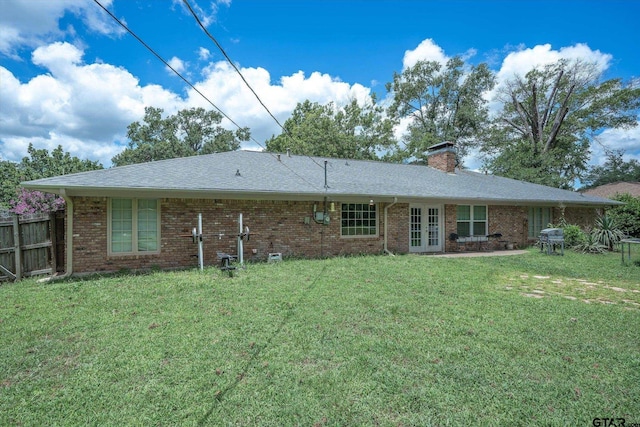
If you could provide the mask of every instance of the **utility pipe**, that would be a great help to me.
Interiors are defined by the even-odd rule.
[[[60,195],[65,201],[65,213],[66,217],[65,232],[65,244],[66,262],[64,274],[56,277],[56,279],[62,279],[71,276],[73,272],[73,210],[74,206],[72,198],[66,194],[66,189],[60,189]],[[51,249],[55,251],[55,248]]]
[[[200,271],[203,271],[203,243],[202,234],[203,232],[202,227],[203,229],[202,215],[200,212],[198,215],[198,233],[197,237],[198,241],[198,253],[199,265]]]
[[[238,258],[240,266],[244,266],[243,251],[244,251],[243,244],[243,214],[241,213],[240,212],[238,221],[239,225],[239,228],[237,242],[237,246]]]
[[[395,256],[393,253],[388,250],[388,209],[397,203],[397,197],[394,197],[394,199],[392,203],[388,205],[385,206],[384,211],[384,240],[383,249],[384,253],[385,253],[391,256]]]

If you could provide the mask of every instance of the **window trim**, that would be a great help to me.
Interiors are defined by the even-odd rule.
[[[469,231],[469,236],[459,236],[460,239],[472,237],[482,236],[486,236],[489,232],[489,227],[488,205],[456,205],[456,232],[458,235],[458,224],[462,222],[463,223],[468,223],[470,232]],[[462,206],[469,206],[469,220],[458,220],[458,208]],[[474,215],[474,211],[476,207],[484,207],[485,216],[483,220],[475,220]],[[481,234],[475,234],[474,229],[474,223],[478,223],[482,221],[485,225],[485,233]]]
[[[107,255],[116,257],[121,256],[132,256],[157,255],[161,253],[161,204],[160,199],[144,198],[116,197],[108,197],[107,222]],[[112,210],[113,206],[112,203],[114,199],[128,200],[132,200],[132,251],[128,252],[112,252],[112,231],[113,223]],[[152,200],[156,201],[156,216],[157,251],[142,251],[138,250],[138,200]]]
[[[369,203],[343,202],[340,206],[340,237],[348,239],[354,238],[358,239],[367,238],[379,238],[379,213],[378,204],[370,205]],[[344,234],[344,228],[342,224],[343,218],[342,216],[345,211],[344,205],[351,205],[349,204],[357,205],[361,205],[371,207],[371,206],[375,207],[375,234],[358,234],[352,235],[348,234]],[[364,210],[359,211],[364,213]]]

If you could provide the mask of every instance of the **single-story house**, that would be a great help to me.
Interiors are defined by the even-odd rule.
[[[634,197],[640,197],[640,182],[617,181],[619,182],[609,183],[582,191],[584,194],[589,195],[608,198],[610,197],[614,197],[619,194],[628,194]]]
[[[229,152],[152,162],[23,182],[25,188],[60,194],[66,201],[66,274],[153,268],[177,268],[197,265],[197,246],[190,237],[201,213],[205,265],[217,264],[217,251],[235,254],[240,213],[250,233],[243,250],[244,260],[265,260],[274,252],[283,256],[320,257],[345,254],[424,253],[495,249],[526,245],[536,240],[540,230],[563,216],[570,223],[592,225],[597,210],[618,203],[602,198],[456,168],[454,146],[448,142],[431,147],[428,166],[314,157],[246,151]]]

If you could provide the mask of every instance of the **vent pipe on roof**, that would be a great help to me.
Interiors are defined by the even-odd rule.
[[[327,174],[327,166],[328,162],[326,159],[324,162],[324,188],[327,189],[328,189]]]
[[[235,175],[236,176],[241,176],[241,174],[238,168]]]
[[[290,149],[287,149],[286,151],[287,157],[291,157]]]

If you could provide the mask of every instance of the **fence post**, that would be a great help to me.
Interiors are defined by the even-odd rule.
[[[20,233],[19,218],[17,214],[13,214],[13,229],[15,256],[15,271],[16,281],[21,280],[22,276],[22,261],[21,242]]]

